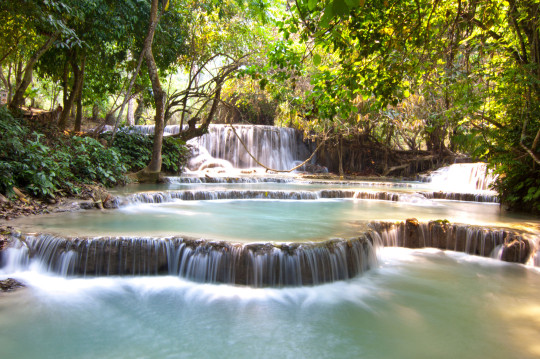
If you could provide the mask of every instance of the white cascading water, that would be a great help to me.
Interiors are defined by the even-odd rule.
[[[155,125],[134,125],[136,126],[118,127],[118,131],[129,133],[139,133],[145,135],[153,135],[154,133]],[[168,136],[178,134],[180,131],[180,125],[169,125],[164,128],[164,136]],[[105,125],[102,130],[102,132],[111,132],[114,130],[114,126],[109,125]]]
[[[16,247],[3,254],[6,265],[3,269],[13,273],[27,270],[32,265],[39,267],[42,272],[53,273],[65,276],[158,275],[175,275],[198,282],[234,284],[246,285],[254,287],[275,287],[313,285],[354,278],[377,264],[374,249],[368,235],[346,240],[335,239],[317,243],[282,243],[278,246],[270,243],[255,243],[242,245],[237,243],[187,239],[179,237],[157,239],[153,238],[132,238],[120,237],[98,238],[65,238],[47,235],[23,236],[15,241]]]
[[[436,188],[448,192],[467,192],[471,193],[479,191],[488,191],[493,182],[495,181],[496,177],[487,167],[487,163],[463,163],[459,164],[454,164],[439,169],[431,173],[427,180]]]
[[[194,156],[188,164],[189,169],[193,171],[200,171],[208,168],[223,167],[228,170],[232,168],[239,169],[260,168],[256,161],[250,156],[238,138],[239,137],[253,156],[261,163],[270,168],[278,170],[287,170],[292,168],[300,162],[304,161],[310,154],[308,147],[302,140],[302,134],[296,129],[270,126],[235,125],[237,136],[229,125],[211,125],[207,134],[187,142],[194,147],[193,152]],[[231,164],[229,165],[224,160]]]

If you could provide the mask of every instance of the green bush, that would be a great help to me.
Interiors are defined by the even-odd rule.
[[[127,133],[123,131],[119,131],[116,135],[112,148],[116,149],[121,155],[127,166],[127,170],[131,172],[136,172],[146,167],[151,159],[154,136],[150,136],[137,133]],[[162,153],[162,171],[168,173],[179,174],[184,166],[187,158],[187,149],[184,141],[174,137],[167,136],[163,138]],[[102,135],[103,139],[110,141],[111,137],[110,132]]]
[[[115,149],[107,149],[95,139],[79,137],[67,137],[54,132],[47,136],[37,130],[30,131],[30,127],[24,119],[14,117],[5,107],[0,107],[0,130],[4,134],[0,139],[0,192],[11,196],[14,186],[24,190],[37,197],[53,197],[56,193],[73,194],[78,193],[80,184],[100,183],[109,186],[123,182],[126,169],[121,156]]]

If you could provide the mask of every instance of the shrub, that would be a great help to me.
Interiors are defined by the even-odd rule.
[[[124,131],[119,131],[116,135],[112,148],[116,149],[122,156],[128,171],[135,172],[145,168],[151,159],[154,136],[145,135],[138,133],[127,133]],[[184,141],[174,137],[167,136],[163,138],[162,153],[162,171],[175,174],[179,174],[186,163],[187,155],[187,148]],[[111,137],[110,132],[102,135],[103,139],[110,141]]]
[[[0,139],[0,192],[11,196],[14,186],[25,190],[36,197],[53,197],[56,193],[69,194],[78,193],[80,184],[100,183],[109,186],[123,182],[126,167],[119,152],[114,149],[107,149],[96,140],[91,138],[75,136],[71,137],[60,135],[55,131],[45,135],[38,130],[30,131],[30,126],[24,119],[15,117],[4,107],[0,107],[0,130],[4,134]]]

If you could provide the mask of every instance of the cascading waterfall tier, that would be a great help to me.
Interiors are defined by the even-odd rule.
[[[528,239],[521,234],[511,230],[459,224],[452,224],[446,221],[431,221],[427,223],[420,223],[414,219],[410,219],[404,222],[393,223],[389,222],[372,222],[370,226],[374,232],[375,243],[384,246],[393,246],[411,248],[424,248],[428,247],[462,252],[472,255],[497,258],[504,261],[526,264],[536,255],[538,238]]]
[[[398,194],[385,192],[366,192],[347,190],[296,191],[262,190],[227,190],[221,191],[215,190],[211,191],[195,190],[182,190],[180,191],[152,192],[144,192],[131,195],[127,197],[123,203],[120,200],[116,205],[139,203],[163,203],[172,202],[176,200],[190,201],[191,200],[227,200],[264,199],[287,200],[312,200],[333,198],[338,199],[354,198],[361,199],[374,199],[392,201],[397,201],[399,198]]]
[[[199,177],[187,176],[185,177],[165,177],[165,182],[173,184],[187,184],[218,183],[241,184],[268,183],[292,183],[297,181],[292,178],[266,177],[209,177],[211,176]]]
[[[397,246],[411,248],[422,248],[429,247],[500,259],[507,262],[538,264],[535,258],[538,238],[528,239],[521,234],[511,230],[454,224],[443,221],[420,223],[413,218],[403,222],[370,222],[368,231],[358,237],[350,239],[334,239],[321,242],[293,243],[258,243],[246,244],[181,237],[157,238],[136,238],[114,237],[88,238],[65,238],[48,235],[19,235],[12,238],[10,247],[2,252],[2,267],[9,272],[24,270],[37,264],[44,271],[66,276],[175,275],[198,282],[235,284],[256,287],[275,287],[313,285],[349,279],[357,276],[377,265],[376,249],[385,246]]]
[[[31,262],[36,262],[46,271],[68,276],[153,275],[177,275],[193,281],[202,282],[235,284],[257,287],[271,287],[313,285],[353,278],[371,268],[376,262],[373,248],[368,237],[364,236],[347,240],[338,239],[319,242],[280,244],[267,243],[239,244],[177,237],[157,239],[153,238],[62,238],[49,235],[22,236],[16,240],[15,246],[4,253],[4,265],[13,271],[27,267]]]
[[[429,176],[420,178],[427,182],[431,182],[433,186],[452,191],[473,193],[477,191],[485,191],[490,189],[497,176],[487,169],[487,163],[459,163],[444,167],[432,172]]]
[[[452,194],[451,198],[439,195],[438,193],[425,192],[415,193],[399,193],[383,191],[366,191],[344,190],[336,189],[332,190],[306,191],[262,190],[190,190],[141,192],[122,198],[115,198],[110,205],[117,208],[125,205],[139,203],[162,203],[173,202],[179,200],[185,201],[200,200],[235,200],[258,199],[289,200],[345,199],[362,199],[414,203],[431,201],[431,199],[438,198],[469,201],[482,202],[488,202],[497,203],[497,197],[483,196],[459,196],[459,194]]]
[[[260,167],[245,149],[238,137],[239,136],[249,151],[259,162],[270,168],[278,170],[287,170],[292,168],[298,163],[309,157],[310,152],[308,146],[303,141],[302,133],[292,128],[256,125],[235,125],[236,134],[229,125],[210,125],[207,134],[189,141],[188,143],[196,148],[194,155],[187,165],[192,171],[224,166],[222,162],[216,162],[216,160],[226,160],[233,168],[242,169]]]

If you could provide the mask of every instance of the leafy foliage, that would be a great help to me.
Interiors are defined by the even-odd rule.
[[[27,191],[31,194],[38,197],[53,197],[57,194],[74,194],[78,192],[81,183],[100,183],[108,186],[123,183],[126,167],[119,152],[114,149],[107,149],[97,140],[86,137],[49,137],[37,130],[33,130],[23,119],[13,117],[5,107],[0,107],[0,130],[7,135],[0,138],[0,192],[10,195],[14,186]]]
[[[149,136],[138,133],[130,133],[120,130],[116,135],[114,143],[112,148],[116,151],[121,154],[122,160],[126,165],[126,169],[131,172],[139,171],[145,167],[150,160],[152,153],[153,136]],[[178,138],[170,137],[164,137],[163,142],[162,171],[176,174],[180,173],[185,164],[187,157],[187,149],[184,142]],[[106,140],[110,139],[111,134],[105,134],[101,137]]]

